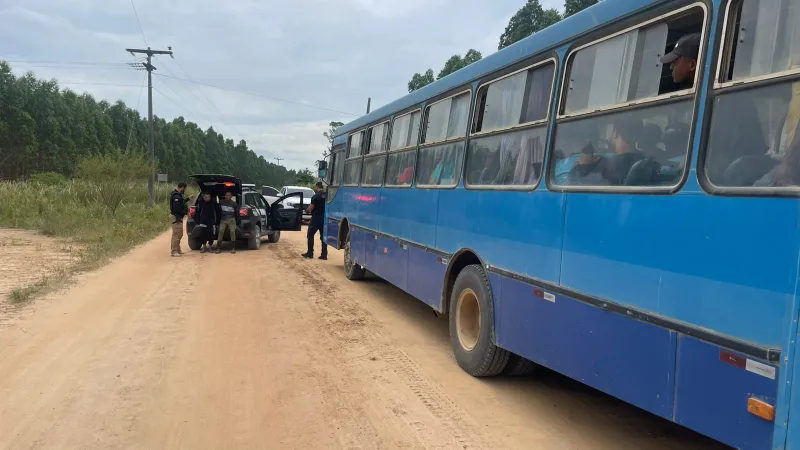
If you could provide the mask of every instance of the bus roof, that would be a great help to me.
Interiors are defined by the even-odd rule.
[[[604,0],[543,30],[439,80],[386,105],[339,128],[337,137],[348,133],[441,94],[545,50],[559,45],[609,22],[623,18],[634,12],[664,1],[665,0]]]

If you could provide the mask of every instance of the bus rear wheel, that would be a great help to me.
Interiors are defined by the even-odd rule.
[[[344,269],[346,278],[352,281],[362,280],[365,275],[365,270],[357,263],[353,260],[351,250],[351,242],[349,234],[346,239],[344,259]]]
[[[451,343],[458,364],[465,371],[474,377],[489,377],[502,373],[508,363],[510,356],[509,352],[495,345],[494,319],[493,314],[493,301],[488,276],[481,265],[471,265],[463,269],[456,280],[450,300],[449,317],[449,324]]]

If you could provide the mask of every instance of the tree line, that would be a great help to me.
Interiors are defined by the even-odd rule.
[[[599,0],[565,0],[563,15],[558,9],[544,9],[539,0],[527,0],[526,4],[519,9],[511,18],[499,40],[498,51],[517,42],[599,2]],[[478,51],[471,49],[463,56],[455,55],[446,61],[442,69],[434,79],[434,70],[429,69],[423,73],[415,73],[408,83],[408,91],[412,92],[467,66],[481,59],[483,55]]]
[[[69,177],[75,176],[80,161],[90,156],[110,154],[119,150],[147,154],[148,120],[121,101],[112,104],[104,100],[98,101],[91,95],[60,88],[56,80],[41,80],[31,73],[15,77],[8,62],[0,61],[0,180],[25,179],[36,173],[54,172]],[[194,173],[218,173],[234,175],[246,182],[262,185],[280,186],[306,180],[311,174],[306,171],[297,172],[267,161],[248,148],[246,141],[235,142],[210,127],[205,130],[181,117],[168,121],[156,115],[154,122],[156,136],[155,149],[158,171],[169,175],[170,180],[183,180]]]

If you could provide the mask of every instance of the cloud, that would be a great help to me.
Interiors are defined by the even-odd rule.
[[[289,168],[311,167],[327,143],[322,135],[330,121],[348,122],[364,111],[369,96],[375,109],[406,94],[406,84],[413,73],[432,68],[437,72],[449,56],[475,48],[487,55],[494,51],[505,24],[525,0],[403,0],[295,0],[288,2],[193,0],[134,0],[148,44],[154,48],[174,47],[175,61],[163,56],[154,61],[160,75],[188,79],[261,95],[256,96],[192,84],[162,76],[154,76],[154,107],[157,115],[170,119],[181,115],[206,129],[209,125],[236,141],[244,138],[252,149],[268,158],[281,157]],[[0,58],[9,60],[114,63],[134,60],[124,48],[146,46],[129,1],[85,0],[3,0],[0,9]],[[11,63],[17,72],[32,70],[39,76],[72,83],[68,88],[114,102],[118,98],[135,108],[139,96],[143,73],[121,67],[56,64]],[[146,115],[146,96],[142,97],[139,112]],[[302,105],[278,102],[265,97],[289,100]],[[314,105],[341,113],[309,108]],[[130,86],[105,86],[100,84],[134,85]],[[556,2],[544,1],[547,8]]]

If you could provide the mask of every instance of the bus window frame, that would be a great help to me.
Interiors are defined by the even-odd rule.
[[[543,126],[546,130],[544,147],[545,153],[542,163],[542,172],[534,185],[487,185],[467,183],[467,177],[463,176],[465,189],[469,190],[514,191],[535,191],[539,186],[546,175],[547,157],[549,146],[549,128],[556,92],[556,83],[558,78],[559,62],[557,56],[550,56],[545,59],[529,64],[518,70],[493,78],[491,73],[488,77],[489,81],[481,81],[476,90],[477,94],[474,101],[471,124],[469,128],[469,139],[465,148],[465,154],[463,163],[462,172],[466,170],[469,158],[469,145],[473,139],[478,139],[505,134],[509,134]],[[549,63],[553,63],[554,69],[551,85],[546,118],[539,120],[493,130],[477,132],[472,131],[476,122],[479,105],[478,99],[481,89],[496,82],[523,72],[542,67]]]
[[[465,89],[462,89],[450,95],[446,95],[431,103],[424,105],[421,121],[425,126],[420,134],[415,163],[415,171],[412,186],[416,188],[425,189],[456,189],[461,182],[465,165],[468,139],[471,128],[475,98],[474,91],[471,85]],[[464,136],[456,137],[434,142],[423,142],[424,138],[427,133],[427,120],[429,108],[441,102],[463,95],[467,93],[470,97],[470,106],[468,109],[466,129]],[[423,150],[455,143],[464,140],[464,156],[462,157],[461,166],[456,172],[455,184],[440,185],[432,184],[420,184],[417,179],[419,172],[420,155]]]
[[[412,187],[416,187],[415,183],[416,179],[416,169],[418,154],[418,148],[410,147],[406,147],[406,148],[395,150],[390,151],[386,153],[387,161],[385,167],[384,181],[383,188],[386,189],[411,189]],[[388,159],[391,155],[408,152],[409,153],[414,152],[415,157],[414,166],[414,176],[411,183],[407,185],[394,185],[386,184],[386,180],[385,178],[388,171]]]
[[[393,152],[397,152],[410,149],[415,148],[419,146],[422,135],[422,117],[423,119],[422,107],[416,107],[416,108],[406,112],[394,116],[391,120],[389,132],[388,145],[387,151],[385,153]],[[395,149],[391,149],[391,141],[394,134],[394,129],[395,121],[400,118],[411,115],[416,112],[420,112],[420,116],[418,126],[420,129],[418,130],[416,143],[408,146]]]
[[[364,142],[367,137],[369,127],[365,127],[357,130],[348,134],[348,138],[347,143],[345,150],[346,155],[345,160],[347,161],[363,157],[364,155]],[[359,134],[363,133],[360,145],[360,154],[357,156],[350,156],[350,145],[353,135]]]
[[[750,186],[717,186],[709,180],[706,169],[706,162],[711,133],[710,133],[714,115],[713,106],[718,96],[741,91],[754,90],[778,84],[800,82],[800,68],[781,71],[776,73],[746,78],[738,80],[722,81],[724,75],[731,68],[729,59],[731,55],[732,48],[731,41],[734,35],[730,26],[735,11],[732,6],[741,4],[744,0],[729,0],[726,6],[724,20],[718,48],[717,63],[713,86],[709,91],[706,106],[707,113],[702,124],[702,135],[698,153],[696,172],[699,185],[704,192],[713,196],[762,198],[766,197],[775,198],[797,198],[800,194],[800,186],[790,187]]]
[[[743,4],[746,0],[730,0],[727,3],[723,20],[723,26],[720,34],[721,38],[714,85],[713,87],[714,91],[744,84],[770,81],[785,77],[788,78],[794,75],[800,75],[800,67],[794,69],[790,69],[768,74],[734,80],[724,80],[726,73],[732,68],[731,63],[733,49],[730,42],[734,35],[734,30],[731,26],[732,19],[735,12],[734,5],[738,6]]]
[[[366,133],[370,145],[367,146],[366,150],[370,150],[371,146],[372,136],[372,132],[374,128],[386,125],[388,124],[389,126],[386,131],[387,131],[383,138],[383,142],[382,149],[373,153],[366,153],[361,156],[371,156],[380,154],[384,154],[388,151],[388,147],[390,144],[387,138],[391,135],[391,129],[392,119],[387,119],[366,128]]]
[[[387,152],[385,151],[381,153],[377,153],[373,155],[367,155],[362,159],[361,174],[359,186],[369,188],[381,188],[385,183],[387,164],[388,160],[386,162]],[[365,174],[366,168],[366,164],[368,160],[376,160],[384,157],[385,162],[384,163],[383,174],[381,183],[376,185],[370,184],[364,184]]]
[[[697,122],[700,94],[706,87],[706,79],[702,74],[704,70],[696,70],[694,82],[692,88],[663,94],[651,97],[568,114],[563,114],[569,89],[568,77],[570,76],[575,54],[581,50],[601,42],[687,12],[698,7],[702,11],[703,17],[701,29],[701,41],[697,67],[702,69],[707,61],[713,61],[713,48],[709,47],[712,22],[707,4],[701,1],[697,1],[674,10],[668,11],[583,44],[570,50],[564,61],[560,90],[558,94],[558,106],[546,154],[546,171],[543,175],[547,189],[554,192],[574,193],[642,194],[665,195],[674,195],[683,188],[692,172],[691,167],[692,163],[694,142],[698,132],[705,127]],[[553,148],[556,144],[559,125],[573,121],[626,111],[656,107],[688,100],[693,102],[691,123],[684,167],[681,176],[675,184],[667,186],[622,186],[560,185],[555,183],[552,170],[556,162],[552,155]]]

